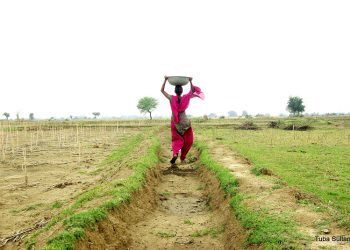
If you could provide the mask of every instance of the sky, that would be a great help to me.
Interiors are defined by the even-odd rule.
[[[273,114],[287,113],[286,106],[289,96],[302,96],[307,113],[350,112],[349,86],[350,82],[350,1],[297,0],[291,1],[221,1],[190,0],[106,1],[64,1],[14,1],[0,1],[0,113],[9,112],[14,119],[16,112],[26,119],[31,112],[38,118],[81,116],[92,116],[92,112],[97,111],[103,116],[124,116],[141,115],[136,107],[138,100],[147,95],[159,100],[158,108],[154,112],[154,116],[170,116],[170,106],[160,90],[165,75],[177,75],[192,76],[194,84],[201,87],[206,96],[205,100],[193,99],[187,113],[197,116],[212,113],[225,116],[230,109],[240,113],[244,110],[251,114]],[[167,84],[166,91],[173,95],[173,87]]]

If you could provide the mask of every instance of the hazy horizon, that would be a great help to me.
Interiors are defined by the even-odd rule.
[[[37,118],[80,116],[92,116],[91,112],[101,112],[102,117],[141,116],[136,107],[138,100],[144,96],[151,96],[159,100],[159,106],[154,112],[154,116],[170,117],[169,103],[162,95],[160,90],[164,75],[192,75],[194,84],[202,88],[206,96],[205,101],[193,99],[187,114],[198,116],[213,113],[224,116],[232,109],[240,115],[244,109],[250,114],[287,114],[286,108],[289,95],[303,97],[307,113],[350,113],[349,83],[350,55],[350,3],[346,1],[245,1],[241,2],[223,1],[141,1],[133,0],[127,2],[105,1],[101,2],[87,1],[4,1],[0,2],[0,115],[8,111],[13,119],[18,111],[21,118],[28,118],[30,112]],[[173,94],[173,88],[167,84],[166,90]]]

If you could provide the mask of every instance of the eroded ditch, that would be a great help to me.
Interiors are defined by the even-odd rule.
[[[161,162],[158,167],[148,172],[147,184],[140,190],[134,194],[131,202],[109,215],[107,220],[98,223],[98,229],[89,231],[85,240],[77,243],[77,249],[241,249],[245,234],[240,225],[236,220],[232,212],[216,178],[204,168],[199,166],[199,162],[195,160],[187,164],[181,165],[176,168],[170,168],[166,151],[163,147],[160,153]]]

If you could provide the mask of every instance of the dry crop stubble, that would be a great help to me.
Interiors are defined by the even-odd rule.
[[[49,218],[63,207],[52,209],[52,204],[59,201],[65,206],[70,203],[71,198],[85,188],[92,185],[100,180],[101,174],[90,175],[89,173],[96,169],[99,163],[108,156],[109,152],[118,147],[121,143],[139,132],[139,129],[128,128],[119,132],[113,127],[88,127],[80,126],[77,134],[76,127],[66,127],[61,124],[49,127],[38,122],[25,126],[21,124],[11,124],[12,127],[2,125],[0,132],[2,145],[1,146],[2,154],[0,163],[1,177],[3,181],[0,185],[0,211],[3,222],[0,231],[1,239],[17,230],[30,227],[43,218]],[[80,148],[76,143],[79,137]]]

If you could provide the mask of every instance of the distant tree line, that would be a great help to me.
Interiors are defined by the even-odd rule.
[[[305,106],[302,98],[297,96],[290,96],[288,100],[286,109],[290,114],[292,116],[302,116],[305,110]],[[142,114],[148,113],[152,120],[152,112],[157,108],[158,104],[157,98],[149,97],[143,97],[138,101],[137,107]],[[318,113],[305,113],[304,116],[343,116],[350,115],[350,111],[349,113],[326,113],[322,114]],[[204,115],[203,117],[204,119],[221,118],[226,118],[222,115],[219,116],[215,113],[209,113],[209,115]],[[227,112],[228,117],[237,117],[239,116],[237,112],[233,110]],[[86,116],[74,116],[70,115],[69,117],[71,120],[76,119],[91,119]],[[241,113],[241,117],[249,118],[253,117],[245,110]],[[102,114],[100,112],[91,112],[95,120]],[[270,117],[271,115],[267,113],[263,114],[256,114],[255,117]],[[10,115],[11,114],[5,111],[2,115],[9,121]],[[29,120],[35,120],[34,113],[29,113]],[[20,120],[19,113],[18,111],[16,114],[16,120]],[[281,114],[278,116],[282,117],[286,116],[285,114]],[[48,120],[53,120],[56,118],[52,117]],[[63,119],[68,120],[68,118],[60,118]]]

